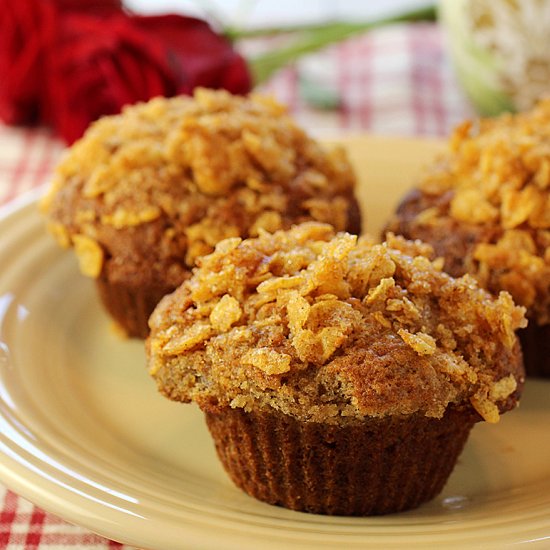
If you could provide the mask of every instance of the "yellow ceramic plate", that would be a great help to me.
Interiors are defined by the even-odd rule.
[[[416,511],[383,517],[363,518],[327,517],[298,513],[257,502],[233,487],[221,468],[199,411],[194,406],[171,403],[158,395],[145,370],[142,342],[119,340],[99,306],[92,281],[79,275],[73,254],[60,250],[46,233],[36,209],[35,197],[28,197],[1,213],[0,223],[0,480],[17,492],[51,512],[108,537],[139,547],[173,549],[384,548],[502,547],[527,542],[547,549],[550,545],[550,383],[529,381],[521,408],[504,416],[499,426],[477,425],[447,486],[440,496]],[[401,194],[414,181],[415,175],[438,147],[435,143],[362,137],[346,140],[361,179],[360,193],[371,231],[377,230]]]

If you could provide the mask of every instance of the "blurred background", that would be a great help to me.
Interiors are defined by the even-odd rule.
[[[382,0],[366,2],[362,0],[347,0],[336,2],[332,0],[308,0],[304,3],[291,0],[269,1],[249,0],[129,0],[124,3],[130,9],[144,13],[154,14],[172,12],[183,13],[200,17],[212,17],[229,25],[237,27],[252,28],[293,25],[298,23],[307,24],[338,20],[366,19],[370,17],[377,17],[403,10],[430,5],[428,0]]]
[[[54,127],[56,134],[69,143],[81,134],[88,122],[99,115],[117,112],[123,104],[161,94],[190,93],[193,85],[205,84],[241,92],[248,88],[228,85],[226,80],[204,79],[191,67],[196,77],[190,86],[156,85],[161,62],[151,54],[159,45],[167,51],[163,57],[177,59],[176,73],[183,73],[192,64],[212,65],[209,70],[223,72],[224,66],[216,66],[216,59],[228,55],[202,28],[192,28],[183,20],[161,20],[166,13],[197,17],[208,23],[217,35],[229,37],[231,47],[242,54],[251,76],[250,87],[273,94],[288,106],[300,123],[316,134],[331,134],[349,130],[408,135],[443,135],[469,112],[467,103],[455,81],[445,50],[443,35],[435,21],[435,4],[417,0],[388,0],[375,2],[312,0],[307,2],[242,0],[126,0],[121,5],[120,0],[31,0],[17,4],[3,0],[5,7],[0,14],[0,27],[7,30],[0,38],[0,71],[9,76],[0,87],[0,118],[9,124],[36,123]],[[152,66],[139,82],[128,66],[133,58],[138,64]],[[118,20],[122,9],[146,19]],[[385,18],[397,15],[405,20],[397,24],[383,24]],[[202,49],[186,42],[188,33],[195,33],[195,43],[202,43]],[[21,113],[16,117],[4,107],[10,101]],[[421,10],[420,22],[412,25],[406,20],[416,17],[415,10]],[[141,44],[129,31],[136,31],[143,35]],[[53,9],[53,14],[43,13],[45,5]],[[125,90],[118,80],[129,82]],[[93,17],[101,23],[95,30]],[[58,89],[62,80],[64,89]]]
[[[253,89],[273,94],[286,104],[301,124],[316,135],[333,135],[345,131],[422,136],[446,136],[461,119],[479,114],[494,115],[506,110],[527,109],[547,90],[550,74],[549,50],[550,2],[543,0],[442,0],[433,3],[422,0],[346,1],[312,0],[307,2],[242,0],[26,0],[21,2],[0,1],[0,118],[6,125],[52,127],[54,135],[71,144],[95,117],[118,112],[126,104],[160,95],[190,94],[195,86],[223,87],[240,94]]]

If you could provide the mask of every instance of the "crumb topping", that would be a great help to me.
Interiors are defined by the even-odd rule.
[[[550,99],[545,99],[529,112],[482,120],[477,123],[465,122],[456,129],[450,141],[450,150],[425,177],[419,188],[429,197],[440,197],[450,194],[449,200],[439,202],[437,206],[429,205],[416,215],[415,224],[422,227],[442,228],[448,216],[467,226],[481,226],[485,228],[484,235],[491,238],[471,247],[465,263],[481,285],[494,291],[505,290],[511,293],[516,302],[528,308],[530,316],[540,324],[550,324]]]
[[[272,234],[261,232],[259,238],[243,240],[235,238],[220,242],[213,253],[200,259],[194,273],[179,289],[162,300],[150,319],[151,334],[147,343],[150,370],[162,392],[176,401],[196,401],[203,407],[227,406],[251,408],[271,407],[304,420],[337,422],[365,417],[422,412],[427,416],[441,417],[450,404],[470,404],[484,419],[494,423],[523,378],[515,330],[524,325],[523,308],[516,306],[506,291],[494,298],[469,276],[456,279],[441,271],[441,262],[434,260],[430,246],[389,235],[386,243],[376,244],[368,238],[335,232],[329,225],[311,222]]]
[[[272,232],[306,220],[315,220],[332,224],[339,230],[359,231],[357,224],[357,206],[353,197],[354,175],[342,148],[322,148],[293,122],[282,105],[262,95],[234,96],[224,91],[198,89],[193,97],[157,98],[143,104],[127,107],[121,115],[105,117],[93,124],[82,139],[74,145],[57,168],[50,191],[43,201],[43,208],[48,214],[53,232],[64,245],[74,245],[78,255],[84,249],[76,244],[84,238],[105,249],[104,260],[110,258],[113,230],[129,233],[148,224],[156,224],[161,231],[159,251],[166,250],[173,257],[176,247],[182,257],[179,262],[191,267],[197,257],[211,252],[218,241],[235,236],[257,236],[262,229]],[[97,273],[95,268],[86,270],[88,274]],[[177,247],[171,242],[177,236]]]

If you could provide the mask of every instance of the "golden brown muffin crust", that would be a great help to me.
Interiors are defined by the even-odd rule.
[[[173,269],[175,280],[181,281],[198,256],[211,252],[218,241],[233,236],[256,236],[261,228],[271,232],[305,220],[316,220],[333,224],[339,230],[360,231],[358,207],[353,195],[354,175],[342,149],[325,149],[305,134],[290,118],[283,107],[271,99],[257,95],[246,97],[233,96],[226,92],[198,89],[193,97],[161,98],[126,108],[121,115],[106,117],[93,124],[83,139],[73,146],[57,169],[51,189],[43,203],[52,231],[63,245],[75,247],[83,272],[96,278],[113,257],[119,263],[109,267],[115,279],[124,278],[124,264],[130,272],[138,260],[152,265],[152,273]]]
[[[196,400],[206,410],[229,405],[247,410],[272,408],[302,420],[335,423],[372,416],[420,413],[439,419],[451,403],[473,407],[484,419],[497,422],[500,411],[515,405],[515,392],[523,380],[521,358],[514,330],[524,324],[523,312],[504,291],[496,300],[478,286],[469,275],[456,280],[441,271],[441,262],[429,260],[433,256],[430,246],[391,236],[382,245],[344,233],[335,234],[330,226],[309,222],[285,232],[263,233],[257,239],[230,239],[219,243],[214,253],[201,259],[193,277],[161,302],[150,319],[151,333],[148,344],[150,370],[163,393],[178,401]]]
[[[476,123],[466,122],[457,128],[450,141],[449,150],[431,169],[419,184],[419,189],[406,198],[388,228],[409,238],[421,238],[431,243],[446,260],[445,268],[452,274],[470,273],[486,288],[496,293],[501,290],[509,291],[516,302],[528,308],[528,316],[541,325],[550,323],[550,98],[541,102],[531,111],[514,115],[507,114],[495,119],[485,119]]]

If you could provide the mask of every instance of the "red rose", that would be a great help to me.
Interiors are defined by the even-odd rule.
[[[0,4],[0,76],[2,83],[0,89],[0,117],[7,123],[16,124],[37,122],[40,118],[39,110],[43,65],[40,61],[41,53],[53,24],[54,12],[52,4],[38,0],[29,0],[23,2],[4,0]]]
[[[252,83],[246,62],[232,47],[226,38],[214,32],[206,22],[196,18],[169,14],[165,15],[145,17],[133,16],[134,22],[146,33],[163,42],[168,60],[175,75],[177,88],[176,92],[190,94],[195,87],[224,88],[235,94],[244,94],[251,90]]]
[[[42,121],[42,114],[41,110],[45,70],[43,55],[48,48],[55,30],[60,11],[67,12],[94,11],[97,15],[121,10],[120,0],[0,0],[0,79],[2,83],[0,89],[0,118],[11,124],[28,124]]]
[[[122,11],[122,4],[121,0],[51,0],[56,6],[59,13],[65,13],[70,11],[75,12],[86,12],[98,15],[103,14],[103,15],[119,11]]]
[[[124,15],[114,15],[104,19],[81,14],[65,16],[60,24],[60,33],[48,54],[47,98],[48,111],[45,115],[64,140],[71,143],[82,135],[89,123],[103,115],[119,113],[123,105],[161,95],[167,95],[175,90],[174,80],[162,44],[143,33]]]
[[[195,18],[173,15],[145,17],[133,15],[123,11],[119,0],[0,0],[0,118],[9,123],[50,123],[69,144],[80,137],[90,123],[101,115],[118,113],[125,104],[148,100],[153,96],[189,93],[197,86],[225,88],[234,93],[245,93],[250,90],[251,80],[246,63],[225,38],[215,33],[207,23]]]
[[[158,95],[171,96],[180,93],[191,93],[196,86],[223,87],[235,93],[244,93],[250,90],[251,82],[245,62],[232,48],[229,42],[217,34],[203,20],[175,15],[145,17],[117,14],[103,19],[81,14],[74,14],[62,18],[60,32],[49,53],[47,82],[49,111],[47,116],[62,137],[69,143],[80,137],[90,123],[102,115],[118,113],[125,104],[143,101]]]

